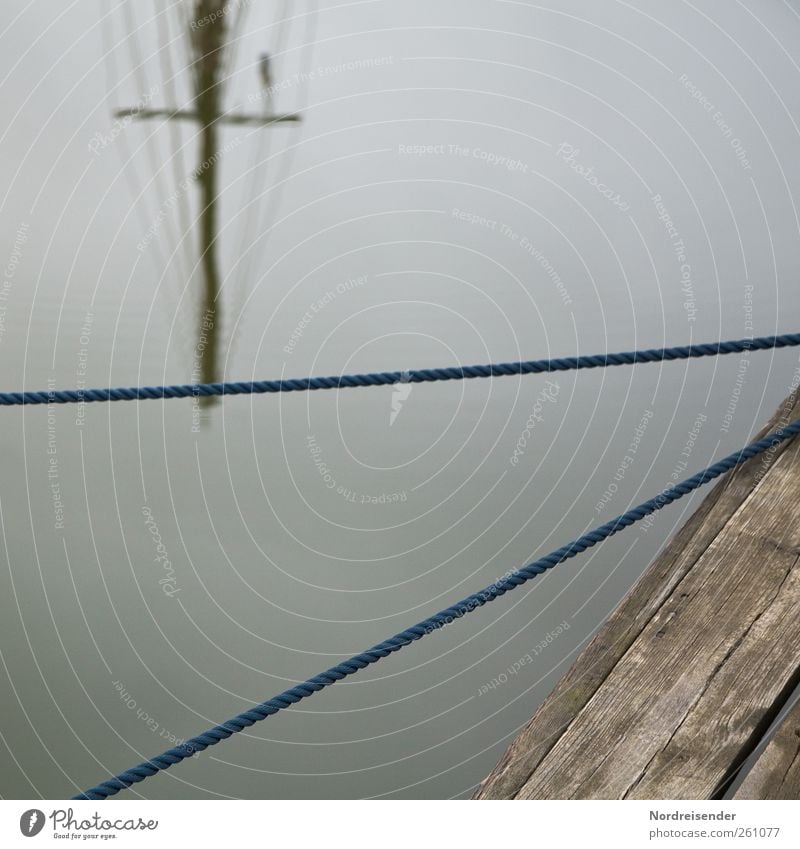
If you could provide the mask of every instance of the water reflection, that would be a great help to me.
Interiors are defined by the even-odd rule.
[[[190,27],[189,35],[194,59],[192,75],[195,89],[195,108],[200,126],[199,163],[195,175],[200,193],[200,206],[198,216],[201,264],[203,277],[204,313],[198,336],[205,338],[205,344],[198,338],[201,381],[207,383],[218,382],[218,329],[221,325],[219,261],[217,256],[218,210],[217,199],[218,137],[221,97],[221,73],[223,54],[226,47],[226,0],[197,0],[194,19],[205,23],[201,26]],[[212,403],[212,399],[203,398],[201,403]]]
[[[196,0],[192,14],[187,22],[186,33],[190,47],[190,74],[193,96],[191,109],[147,108],[142,104],[114,112],[118,118],[189,120],[198,126],[198,163],[191,176],[199,192],[196,226],[198,232],[201,300],[191,376],[192,383],[214,383],[222,380],[220,357],[223,309],[219,251],[219,171],[221,160],[220,129],[225,126],[251,124],[264,126],[301,120],[298,114],[273,114],[271,108],[273,89],[271,55],[261,52],[257,67],[263,89],[258,97],[267,105],[263,114],[248,114],[237,108],[225,109],[224,98],[232,64],[229,60],[236,34],[240,31],[248,9],[242,3],[233,8],[229,0]],[[200,406],[207,407],[217,404],[220,398],[202,396],[197,399]],[[283,3],[282,14],[287,11]]]
[[[800,167],[792,149],[800,94],[790,62],[743,13],[719,16],[730,42],[665,3],[658,7],[669,31],[629,12],[612,20],[590,0],[574,0],[572,16],[528,5],[445,0],[435,3],[327,3],[231,3],[201,37],[223,45],[208,100],[201,78],[207,51],[190,26],[221,4],[158,3],[158,16],[129,0],[108,8],[99,28],[94,4],[75,4],[56,21],[31,9],[8,20],[6,113],[0,344],[8,390],[275,377],[491,362],[743,337],[749,330],[787,332],[800,309],[794,198]],[[199,433],[189,401],[6,410],[0,488],[0,644],[4,650],[0,707],[11,754],[0,755],[0,792],[7,797],[63,796],[140,760],[384,638],[664,488],[692,435],[690,472],[741,446],[784,396],[797,366],[797,351],[753,354],[743,386],[738,357],[558,375],[558,391],[537,377],[279,396],[225,399]],[[138,789],[146,796],[340,797],[468,795],[690,508],[681,501],[647,530],[623,533],[544,579],[380,665]],[[745,171],[717,123],[679,81],[686,71],[748,147],[753,172]],[[792,55],[800,50],[800,27],[762,6]],[[683,239],[692,277],[690,311],[679,258],[663,210]],[[648,428],[622,481],[614,478],[648,412]],[[741,62],[740,43],[774,82],[775,92]],[[749,74],[756,99],[739,102],[729,84]],[[119,686],[159,725],[156,734],[121,700]],[[216,155],[199,177],[206,128],[216,135]],[[528,654],[535,657],[498,689],[485,687]],[[567,621],[570,625],[541,656],[532,650]],[[303,114],[303,124],[278,124],[281,108]],[[150,510],[165,548],[156,550],[144,507]],[[731,427],[721,420],[735,393],[738,405]],[[117,124],[109,112],[140,104]],[[58,505],[49,475],[58,459]],[[173,571],[178,594],[161,589]]]

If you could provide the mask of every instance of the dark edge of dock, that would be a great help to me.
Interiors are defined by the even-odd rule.
[[[659,798],[670,799],[721,799],[743,763],[751,756],[800,683],[800,443],[797,436],[723,477],[626,595],[473,795],[475,799]],[[797,798],[800,790],[800,706],[789,712],[735,794],[735,798]],[[759,437],[800,416],[796,390],[777,410]]]
[[[737,799],[800,799],[800,701],[797,701],[780,722],[774,734],[745,776],[743,781],[731,798]]]

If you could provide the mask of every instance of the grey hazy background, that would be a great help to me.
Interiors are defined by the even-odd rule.
[[[257,58],[272,51],[276,111],[302,110],[302,125],[223,130],[221,213],[226,379],[419,367],[589,353],[798,330],[800,9],[790,2],[514,2],[365,0],[345,3],[250,3],[233,50],[227,107],[263,111]],[[232,399],[208,411],[197,434],[190,400],[88,406],[81,421],[76,407],[3,409],[0,433],[0,795],[65,797],[204,729],[415,622],[660,490],[683,459],[686,475],[746,442],[788,391],[799,357],[788,351],[558,376],[556,400],[546,402],[517,466],[509,461],[545,383],[541,377],[415,386],[391,425],[392,389]],[[152,107],[187,105],[185,3],[9,1],[1,25],[1,346],[3,390],[190,381],[198,289],[195,187],[178,188],[197,162],[197,140],[191,124],[130,122],[116,129],[111,110],[146,100]],[[648,530],[635,528],[396,656],[131,791],[144,797],[455,797],[468,795],[696,501],[665,509]],[[150,508],[175,574],[175,594],[167,596],[142,507]],[[643,417],[648,425],[622,480],[613,480]],[[333,291],[291,347],[290,339],[310,305]],[[50,459],[56,458],[63,529],[54,508]],[[485,688],[528,654],[534,658],[500,686]],[[338,293],[337,284],[364,276],[362,284]],[[417,156],[405,146],[443,146]],[[612,481],[618,492],[597,508]]]

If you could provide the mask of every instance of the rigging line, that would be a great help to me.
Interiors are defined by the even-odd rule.
[[[189,330],[190,324],[181,320],[181,312],[187,308],[194,318],[200,311],[200,301],[196,286],[191,283],[196,279],[200,262],[195,256],[194,223],[191,212],[190,193],[185,186],[193,169],[187,170],[183,132],[177,120],[171,120],[168,113],[165,122],[169,129],[173,153],[170,157],[176,189],[169,199],[177,199],[178,219],[182,259],[186,271],[182,276],[189,282],[176,292],[169,284],[161,289],[175,318],[167,328],[175,340],[175,347],[184,354],[189,362],[193,362],[196,355],[196,340],[194,332]],[[190,25],[190,16],[182,13],[180,3],[169,5],[164,11],[164,20],[159,19],[159,34],[163,47],[159,52],[165,83],[165,112],[174,114],[179,111],[177,82],[180,72],[173,69],[170,47],[173,43],[177,44],[179,67],[181,50],[184,46],[183,68],[189,72],[191,58],[185,49]],[[171,13],[174,9],[178,35],[172,38]],[[188,143],[197,140],[197,135],[189,132]],[[190,85],[189,97],[192,98]]]
[[[178,75],[173,66],[171,48],[173,43],[180,44],[183,40],[180,34],[173,39],[172,34],[170,6],[162,14],[157,16],[157,22],[160,43],[159,58],[164,79],[165,99],[170,101],[175,110],[179,110],[179,100],[176,80]],[[179,185],[188,174],[182,135],[179,121],[167,121],[173,152],[171,158],[175,183]],[[185,192],[181,192],[178,202],[179,228],[182,234],[185,270],[192,268],[194,252],[191,236],[191,222],[188,198]]]
[[[148,198],[142,186],[134,157],[125,132],[120,132],[116,141],[119,146],[117,150],[120,159],[123,178],[131,195],[133,205],[135,209],[134,220],[138,219],[142,235],[146,234],[157,218],[150,211]],[[110,95],[122,86],[122,80],[117,65],[115,53],[117,45],[114,35],[113,22],[110,17],[104,15],[102,19],[101,32],[104,71],[106,75],[106,89]],[[147,246],[157,278],[160,278],[167,263],[159,240],[155,239]],[[119,5],[124,7],[125,0],[121,0]],[[168,328],[172,325],[167,323]]]
[[[136,27],[133,15],[132,0],[127,0],[123,5],[123,18],[129,33],[127,41],[130,58],[133,65],[132,74],[140,89],[140,99],[148,96],[149,88],[145,65],[138,34],[144,25]],[[146,131],[145,146],[146,155],[155,181],[155,187],[162,204],[169,198],[170,194],[156,140],[157,129],[152,131]],[[164,219],[165,232],[169,243],[177,245],[178,241],[174,223],[168,214]],[[189,269],[184,268],[182,272],[185,278]],[[152,183],[151,179],[148,184]]]
[[[227,43],[230,46],[223,58],[222,68],[222,79],[227,93],[232,75],[237,62],[238,56],[237,52],[240,46],[240,39],[245,38],[241,34],[242,25],[247,13],[246,3],[242,2],[235,11],[232,25],[229,29]]]
[[[258,158],[258,145],[254,146],[251,152],[249,172],[252,176],[248,181],[250,198],[245,207],[247,209],[254,205],[256,200],[257,185],[258,167],[268,160],[271,150],[272,134],[266,133],[255,138],[264,139],[265,157]],[[289,28],[285,19],[287,0],[282,0],[278,13],[277,30],[270,52],[270,60],[282,55],[286,35]],[[260,216],[257,211],[255,216],[245,218],[245,225],[243,229],[238,256],[244,256],[246,248],[252,241],[250,234],[257,225]],[[271,93],[263,92],[265,102],[265,111],[272,107],[273,100]],[[249,274],[245,274],[243,279],[248,279]]]
[[[272,133],[255,131],[251,135],[252,143],[246,175],[245,188],[245,195],[249,197],[240,208],[244,213],[237,257],[245,257],[253,242],[255,232],[259,232],[258,223],[261,217],[260,212],[256,206],[259,180],[264,171],[263,164],[269,160],[272,148]],[[284,38],[288,29],[286,18],[286,0],[282,1],[277,13],[277,31],[270,49],[270,59],[274,61],[283,51]],[[235,300],[232,304],[232,315],[237,316],[243,308],[242,287],[234,287]],[[230,359],[233,339],[232,328],[234,324],[224,330],[228,340],[228,359]],[[249,261],[239,277],[244,280],[250,279],[253,263]],[[272,107],[273,99],[267,92],[262,92],[264,99],[265,112]],[[265,149],[263,156],[259,157],[259,148],[262,142]],[[245,60],[244,67],[256,68],[255,63],[249,65]],[[251,209],[255,209],[253,215],[248,214]]]
[[[186,398],[204,396],[252,395],[393,385],[399,383],[419,383],[513,376],[699,358],[751,351],[800,346],[800,333],[796,333],[667,348],[649,349],[605,354],[428,369],[349,374],[263,381],[183,384],[108,388],[0,392],[0,406],[35,405]]]
[[[256,262],[256,254],[264,256],[271,240],[275,218],[279,209],[294,160],[300,136],[303,130],[302,122],[298,122],[289,130],[291,139],[281,154],[277,173],[266,195],[264,208],[256,208],[250,235],[243,239],[238,256],[245,258],[241,277],[242,281],[253,279],[253,269]],[[305,42],[300,61],[301,70],[310,67],[316,31],[318,12],[316,0],[309,0],[309,9],[306,13]],[[247,298],[243,286],[233,288],[236,299],[231,315],[236,317],[230,329],[229,358],[235,349],[236,336],[234,331],[240,321]],[[293,111],[303,115],[307,105],[309,84],[306,79],[300,87],[301,97],[297,106]],[[267,149],[261,162],[268,162],[271,150],[271,135],[266,138]],[[250,204],[256,204],[254,179],[251,192]]]

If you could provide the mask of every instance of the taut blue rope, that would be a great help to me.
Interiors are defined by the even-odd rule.
[[[398,371],[266,381],[86,389],[0,393],[0,405],[32,405],[184,398],[190,397],[274,393],[389,385],[401,382],[416,383],[520,375],[695,358],[795,346],[800,345],[800,333],[796,333],[676,347],[561,358],[420,370]]]
[[[225,739],[397,651],[482,606],[649,515],[748,460],[800,432],[800,418],[716,463],[684,481],[662,491],[659,495],[628,511],[540,559],[501,578],[483,590],[473,594],[398,634],[347,660],[195,737],[87,790],[72,798],[79,799],[104,799],[169,767],[198,752]]]

